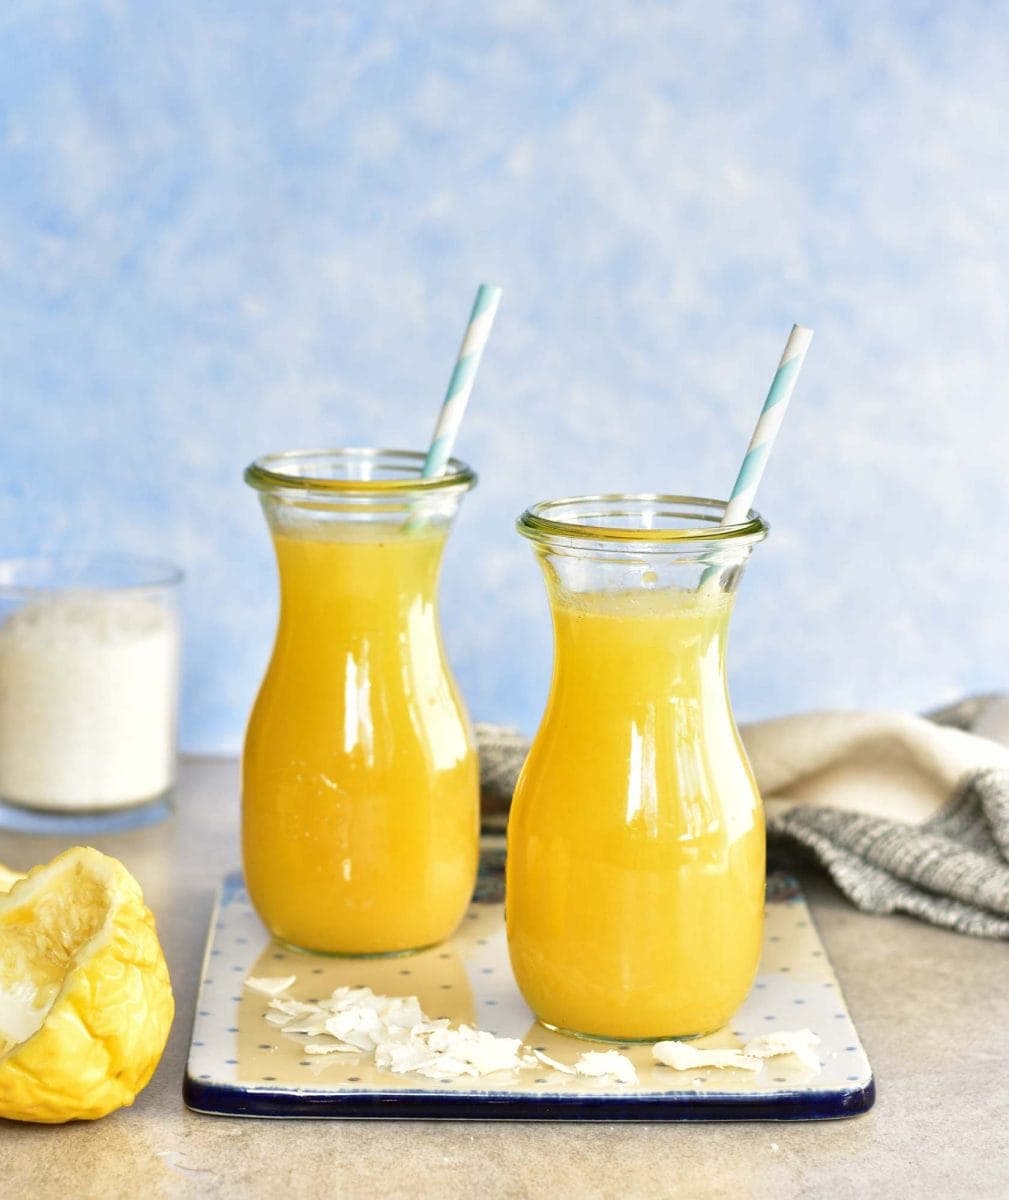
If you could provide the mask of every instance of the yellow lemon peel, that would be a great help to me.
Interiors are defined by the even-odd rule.
[[[76,847],[9,883],[9,890],[0,897],[0,1118],[50,1123],[97,1118],[131,1103],[150,1078],[162,1055],[175,1009],[167,968],[151,914],[144,904],[140,886],[121,863],[90,848]],[[11,871],[0,875],[0,892],[6,889]]]

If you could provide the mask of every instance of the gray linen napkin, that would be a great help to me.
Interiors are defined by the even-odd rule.
[[[1009,752],[1002,743],[1009,742],[1009,700],[999,696],[972,697],[921,718],[892,714],[821,713],[755,724],[741,729],[761,790],[767,801],[769,839],[801,844],[823,864],[841,890],[859,909],[874,913],[904,912],[962,933],[1009,940]],[[511,794],[529,744],[515,729],[481,724],[477,728],[485,822],[503,824]]]

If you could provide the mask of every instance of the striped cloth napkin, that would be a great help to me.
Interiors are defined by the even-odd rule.
[[[817,712],[742,726],[741,732],[766,805],[769,838],[801,843],[822,863],[843,893],[861,910],[876,913],[904,912],[963,933],[1009,940],[1009,696],[974,697],[922,717],[886,712]],[[514,730],[492,725],[477,726],[484,814],[504,814],[529,743]]]

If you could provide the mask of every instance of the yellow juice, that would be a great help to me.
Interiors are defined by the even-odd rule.
[[[467,907],[474,885],[478,852],[478,770],[469,725],[443,654],[435,604],[445,529],[343,524],[321,531],[273,531],[281,584],[281,613],[274,653],[248,725],[243,766],[243,852],[247,887],[257,911],[274,934],[295,946],[332,953],[367,954],[399,952],[431,945],[452,933]]]
[[[515,793],[509,824],[506,897],[509,946],[516,981],[539,1019],[562,1030],[623,1041],[701,1034],[723,1026],[746,996],[755,975],[761,949],[765,862],[764,829],[760,800],[729,707],[724,676],[724,645],[733,597],[719,593],[646,591],[557,594],[552,598],[556,651],[552,695]]]

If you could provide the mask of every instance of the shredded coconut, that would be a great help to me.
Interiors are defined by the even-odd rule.
[[[369,988],[340,988],[328,998],[312,1003],[272,996],[265,1018],[286,1033],[328,1037],[332,1040],[304,1044],[305,1053],[320,1055],[339,1052],[373,1053],[377,1068],[395,1073],[413,1073],[439,1080],[450,1080],[465,1076],[478,1076],[530,1066],[530,1056],[522,1054],[521,1040],[504,1038],[463,1025],[453,1029],[446,1019],[432,1020],[424,1015],[417,997],[394,997],[378,995]]]
[[[816,1073],[823,1067],[820,1057],[813,1048],[820,1044],[820,1038],[807,1028],[793,1032],[780,1031],[763,1034],[751,1039],[744,1048],[744,1053],[762,1059],[791,1054],[798,1058],[807,1067]]]
[[[325,1055],[342,1052],[348,1053],[357,1053],[356,1048],[344,1044],[333,1042],[326,1043],[306,1043],[303,1047],[304,1051],[310,1055]]]
[[[163,795],[174,779],[175,733],[180,635],[175,613],[155,599],[118,590],[71,588],[30,601],[0,623],[0,795],[24,807],[59,810],[112,809]]]
[[[303,1002],[279,995],[296,981],[292,977],[281,979],[247,979],[246,985],[270,997],[265,1019],[287,1035],[302,1035],[332,1039],[302,1044],[306,1054],[321,1056],[340,1052],[373,1054],[376,1068],[398,1074],[410,1073],[441,1081],[537,1068],[542,1064],[569,1075],[614,1079],[622,1083],[635,1083],[638,1075],[629,1059],[615,1051],[583,1053],[573,1066],[563,1064],[538,1051],[529,1051],[518,1038],[506,1038],[462,1024],[454,1028],[445,1018],[431,1019],[424,1014],[417,997],[391,997],[374,993],[369,987],[342,987],[318,1002]]]
[[[541,1051],[535,1049],[531,1052],[541,1063],[552,1069],[563,1073],[572,1075],[576,1074],[575,1068],[566,1064],[561,1063]]]
[[[675,1070],[684,1071],[701,1068],[738,1069],[760,1072],[763,1065],[759,1058],[731,1049],[704,1049],[681,1041],[672,1040],[656,1043],[653,1047],[653,1056],[655,1060]]]
[[[818,1072],[823,1064],[813,1048],[820,1043],[820,1039],[808,1029],[791,1032],[781,1031],[760,1035],[747,1042],[741,1051],[730,1049],[710,1049],[675,1040],[656,1043],[653,1047],[653,1058],[674,1070],[691,1070],[699,1068],[732,1068],[760,1072],[765,1059],[789,1054],[794,1055],[812,1071]]]
[[[600,1052],[586,1052],[581,1055],[575,1064],[574,1071],[580,1075],[590,1077],[612,1077],[619,1083],[632,1084],[637,1083],[637,1074],[633,1064],[626,1056],[616,1051],[611,1050]]]

